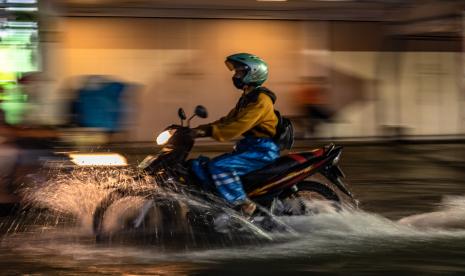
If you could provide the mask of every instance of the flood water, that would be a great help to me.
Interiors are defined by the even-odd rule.
[[[65,219],[46,225],[39,223],[41,217],[29,218],[22,223],[11,223],[16,217],[0,217],[2,233],[0,244],[0,275],[30,274],[37,275],[76,275],[81,274],[102,275],[249,275],[350,274],[391,274],[395,273],[431,275],[465,274],[465,144],[438,144],[346,146],[341,163],[354,194],[360,201],[361,211],[322,214],[317,216],[292,218],[284,221],[296,230],[297,234],[289,237],[275,236],[272,242],[221,246],[221,244],[171,247],[160,245],[128,244],[96,244],[89,227],[84,223],[71,223]],[[93,208],[77,201],[69,204],[78,208]],[[79,196],[90,197],[84,189]]]

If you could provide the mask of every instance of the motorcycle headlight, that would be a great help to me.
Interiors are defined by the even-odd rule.
[[[166,130],[161,133],[160,133],[156,139],[157,144],[159,145],[163,145],[167,143],[168,141],[172,136],[174,134],[175,130]]]

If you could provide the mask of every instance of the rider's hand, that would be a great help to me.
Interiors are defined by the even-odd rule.
[[[196,138],[207,137],[211,136],[211,131],[206,127],[198,127],[193,129],[192,128],[195,139]]]
[[[205,131],[201,129],[197,128],[193,128],[195,129],[191,129],[193,130],[193,134],[194,138],[205,137],[206,135],[205,136]]]

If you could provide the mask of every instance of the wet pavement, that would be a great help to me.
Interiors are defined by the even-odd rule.
[[[369,144],[346,144],[340,164],[363,211],[316,217],[303,221],[290,221],[289,224],[299,230],[300,236],[276,243],[245,246],[179,250],[171,251],[164,248],[139,245],[96,245],[90,232],[74,227],[66,227],[66,221],[54,227],[19,228],[17,232],[12,229],[2,236],[0,244],[0,267],[2,275],[32,274],[37,275],[202,275],[287,275],[315,273],[322,274],[393,274],[452,275],[465,274],[465,143],[384,144],[373,143]],[[434,228],[422,229],[398,224],[397,220],[411,215],[431,212],[445,209],[445,217],[453,215],[455,220],[464,220],[463,229]],[[212,156],[228,150],[227,146],[200,145],[193,151],[192,156],[202,154]],[[131,162],[142,159],[148,148],[134,148],[124,150]],[[299,142],[294,151],[304,150],[321,145],[321,143]],[[2,217],[0,223],[3,229],[13,218]]]

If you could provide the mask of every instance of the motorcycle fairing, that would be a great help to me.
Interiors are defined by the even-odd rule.
[[[299,181],[307,176],[310,172],[318,167],[327,160],[324,155],[325,151],[322,147],[315,150],[307,152],[295,153],[284,156],[281,157],[271,164],[259,170],[251,172],[241,178],[245,189],[249,196],[257,196],[266,193],[267,190],[276,186],[280,186],[279,184],[287,183],[291,180],[295,180]]]

